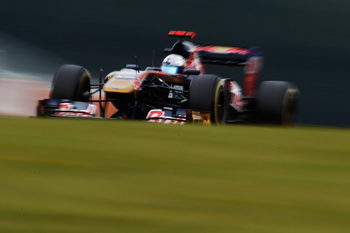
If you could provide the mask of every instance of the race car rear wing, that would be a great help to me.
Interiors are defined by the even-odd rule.
[[[196,36],[196,32],[185,31],[173,30],[168,33],[169,36],[179,38],[179,40],[174,44],[172,48],[168,48],[164,49],[164,52],[169,53],[173,53],[178,54],[183,56],[187,59],[193,51],[200,59],[201,63],[206,64],[228,65],[235,66],[242,66],[246,65],[249,58],[255,56],[261,57],[262,55],[259,49],[255,47],[249,48],[234,47],[216,46],[201,46],[192,44],[192,46],[182,40],[185,38],[189,38],[192,39]]]
[[[206,46],[202,47],[197,47],[197,54],[200,60],[204,64],[226,65],[235,66],[243,66],[247,65],[248,61],[251,57],[261,57],[262,55],[259,49],[254,47],[248,49],[236,47],[211,46]]]

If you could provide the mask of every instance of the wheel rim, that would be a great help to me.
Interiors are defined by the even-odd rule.
[[[291,125],[295,123],[297,107],[297,93],[298,93],[297,89],[288,89],[286,92],[284,99],[284,105],[282,113],[282,124],[289,125]]]
[[[223,123],[224,122],[225,104],[225,96],[224,94],[222,81],[221,79],[216,88],[215,94],[214,105],[214,117],[213,122],[217,124]]]
[[[88,74],[84,74],[80,81],[79,86],[78,84],[77,97],[76,95],[77,100],[84,101],[89,101],[90,97],[90,87],[89,76]]]

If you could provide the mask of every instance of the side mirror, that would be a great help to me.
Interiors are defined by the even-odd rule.
[[[145,71],[160,71],[162,70],[158,67],[146,67]]]
[[[126,68],[130,69],[139,70],[139,65],[135,64],[128,64],[127,63]]]
[[[191,69],[187,69],[183,71],[182,74],[191,75],[199,75],[200,73],[200,71],[198,70]]]

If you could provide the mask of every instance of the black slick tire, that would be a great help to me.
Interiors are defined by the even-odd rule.
[[[58,68],[54,75],[52,86],[52,91],[51,98],[56,99],[67,99],[77,101],[81,101],[88,102],[90,97],[90,83],[91,77],[88,71],[84,68],[78,65],[74,65],[66,64]]]
[[[274,124],[291,125],[295,124],[297,112],[298,103],[299,95],[299,91],[297,87],[291,83],[282,81],[265,81],[261,83],[257,93],[256,100],[256,117],[259,122],[270,124]]]
[[[199,75],[193,79],[190,85],[189,100],[189,108],[194,111],[202,112],[206,112],[211,114],[211,122],[215,124],[224,124],[226,120],[227,105],[226,100],[224,89],[224,83],[222,79],[215,75],[206,74],[202,75]]]

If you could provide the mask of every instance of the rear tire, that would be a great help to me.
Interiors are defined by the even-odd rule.
[[[275,124],[291,125],[295,124],[298,104],[299,91],[297,87],[289,82],[277,81],[266,81],[261,83],[260,87],[259,87],[256,99],[256,117],[259,122]]]
[[[210,75],[206,74],[204,75],[199,75],[193,79],[190,85],[189,100],[189,108],[192,110],[202,112],[207,112],[211,113],[211,122],[217,124],[224,124],[226,121],[227,104],[225,95],[224,88],[223,80],[219,77],[215,75]]]
[[[88,71],[84,68],[77,65],[73,65],[67,64],[63,65],[55,72],[52,84],[52,94],[51,98],[56,99],[67,99],[71,100],[88,102],[90,98],[90,81],[91,77]]]

